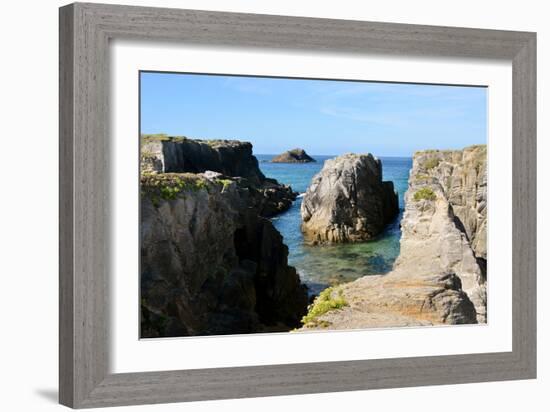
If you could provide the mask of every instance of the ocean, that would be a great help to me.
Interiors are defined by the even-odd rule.
[[[404,204],[403,196],[407,188],[409,172],[412,166],[412,158],[392,157],[381,157],[384,180],[392,180],[399,197],[400,212],[395,221],[388,225],[384,232],[372,241],[360,243],[323,246],[309,246],[304,243],[300,227],[301,221],[300,210],[302,198],[298,197],[289,210],[271,219],[274,225],[282,235],[285,243],[289,249],[289,264],[296,268],[303,282],[308,286],[310,295],[316,295],[328,286],[351,281],[366,275],[384,274],[390,271],[399,253],[401,232],[400,225]],[[256,155],[260,168],[267,177],[276,179],[280,182],[291,186],[293,190],[301,194],[305,193],[314,175],[322,169],[325,160],[335,157],[310,155],[318,162],[299,164],[275,163],[268,162],[276,155]]]

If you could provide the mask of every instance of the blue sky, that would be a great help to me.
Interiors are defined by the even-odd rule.
[[[295,147],[301,147],[311,154],[337,155],[348,152],[364,153],[370,152],[378,156],[410,156],[415,150],[432,149],[453,149],[486,142],[486,88],[316,80],[284,79],[141,72],[141,132],[188,136],[194,138],[220,138],[252,141],[255,154],[276,154]]]

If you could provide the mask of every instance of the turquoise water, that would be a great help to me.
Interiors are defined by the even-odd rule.
[[[289,247],[289,263],[296,267],[301,279],[310,288],[310,294],[317,294],[326,287],[336,284],[351,281],[366,275],[383,274],[390,271],[399,253],[399,242],[401,234],[399,223],[401,219],[403,208],[403,196],[407,188],[409,171],[412,166],[412,158],[382,157],[383,179],[393,181],[399,196],[400,214],[377,239],[368,242],[325,246],[309,246],[304,243],[300,227],[301,220],[300,211],[302,199],[298,198],[289,210],[272,219],[275,226],[283,236],[285,244]],[[315,174],[320,171],[325,160],[335,156],[312,156],[318,162],[301,164],[270,163],[269,160],[275,155],[257,155],[262,172],[268,177],[275,178],[280,182],[291,186],[293,190],[301,194],[305,192]]]

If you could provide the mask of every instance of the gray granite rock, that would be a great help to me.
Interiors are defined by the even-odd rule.
[[[405,196],[405,209],[401,224],[400,254],[391,272],[381,276],[366,276],[355,281],[338,286],[332,293],[345,301],[346,305],[337,310],[330,311],[308,323],[303,329],[318,328],[344,329],[377,327],[483,323],[487,322],[486,276],[484,268],[486,253],[486,146],[474,146],[455,151],[425,151],[415,153],[409,179],[409,186]]]
[[[369,240],[381,233],[387,223],[394,219],[398,213],[398,198],[392,182],[382,182],[382,166],[380,160],[370,155],[347,154],[326,161],[322,169],[313,179],[305,194],[301,207],[302,229],[306,241],[313,244],[356,242]]]

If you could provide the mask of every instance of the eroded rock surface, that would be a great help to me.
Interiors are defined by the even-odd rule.
[[[288,330],[297,326],[307,307],[307,291],[293,267],[287,263],[288,250],[279,234],[268,219],[261,217],[252,189],[242,184],[241,180],[210,172],[202,174],[176,173],[146,174],[141,179],[141,337],[155,337],[247,333],[274,330]]]
[[[302,223],[301,227],[305,240],[313,244],[355,242],[369,240],[381,233],[386,224],[396,217],[398,213],[398,198],[392,182],[382,182],[382,166],[380,160],[369,154],[363,155],[348,154],[326,161],[323,168],[313,179],[305,194],[301,208]]]
[[[346,304],[337,310],[328,311],[308,324],[304,328],[324,328],[339,329],[443,324],[485,323],[487,318],[485,261],[486,251],[486,148],[482,146],[473,146],[460,151],[431,151],[419,152],[414,155],[408,190],[405,196],[405,211],[401,224],[402,232],[400,254],[391,272],[382,276],[367,276],[340,286],[333,293],[345,300]]]
[[[303,163],[316,162],[316,160],[311,157],[306,153],[304,149],[296,148],[285,152],[273,158],[270,162],[277,163]]]
[[[417,179],[426,176],[435,179],[441,186],[457,220],[457,224],[461,225],[461,229],[468,237],[477,258],[487,260],[487,152],[486,145],[469,146],[463,150],[435,151],[428,151],[418,152],[415,156],[416,162],[414,174]]]
[[[260,170],[257,159],[253,155],[251,143],[234,140],[202,140],[183,137],[172,137],[164,135],[142,135],[141,140],[141,167],[142,173],[202,173],[208,171],[218,172],[224,175],[241,179],[241,186],[247,186],[254,189],[257,195],[256,201],[260,203],[259,209],[262,216],[270,217],[288,209],[297,195],[289,186],[281,184],[274,179],[266,178]]]

